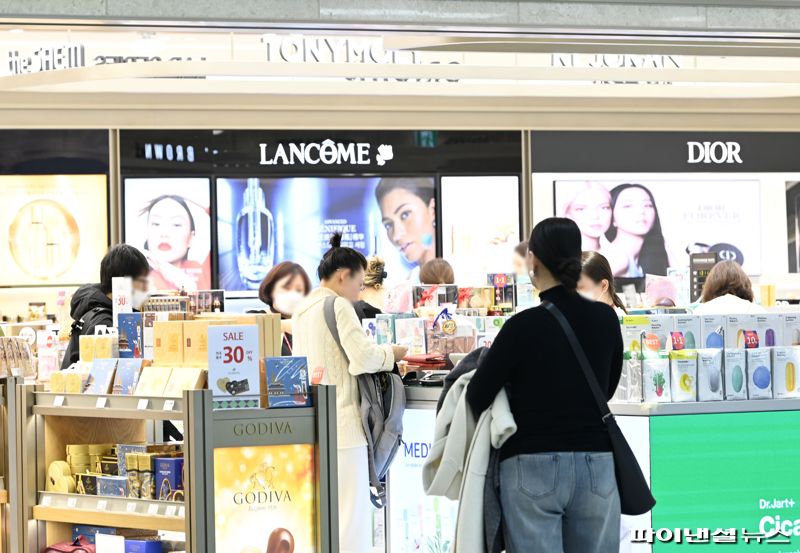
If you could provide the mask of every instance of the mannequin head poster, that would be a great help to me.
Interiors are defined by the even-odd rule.
[[[0,286],[82,284],[98,280],[100,262],[108,246],[107,188],[106,175],[21,175],[17,176],[0,176],[0,202],[6,215],[0,221]]]
[[[721,257],[739,262],[749,274],[761,274],[761,243],[760,180],[733,177],[725,179],[709,177],[657,178],[654,174],[645,179],[622,175],[604,174],[598,179],[554,180],[555,215],[573,219],[581,229],[584,251],[600,251],[608,260],[616,277],[641,278],[647,274],[666,275],[669,267],[688,267],[690,253],[719,252]]]
[[[293,261],[303,266],[310,275],[315,275],[320,260],[329,247],[328,242],[334,231],[343,233],[342,245],[356,249],[368,257],[378,255],[384,258],[388,281],[417,280],[420,265],[436,256],[436,212],[434,179],[429,177],[333,177],[329,178],[294,177],[290,178],[217,178],[217,224],[220,286],[228,290],[255,290],[272,266],[283,261]]]
[[[156,290],[180,290],[193,291],[211,288],[210,243],[210,180],[206,178],[126,178],[124,184],[125,242],[139,248],[149,260],[151,267],[151,281]]]

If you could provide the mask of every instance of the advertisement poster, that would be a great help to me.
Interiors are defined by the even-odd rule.
[[[388,553],[449,553],[452,549],[455,533],[458,503],[442,497],[430,497],[425,495],[422,483],[422,465],[429,454],[434,435],[435,411],[431,409],[406,409],[403,420],[403,442],[388,475],[389,529],[390,540]]]
[[[210,178],[125,178],[124,183],[124,236],[125,242],[139,248],[147,257],[151,265],[151,280],[155,290],[178,290],[183,289],[187,291],[206,290],[211,288]]]
[[[284,261],[298,262],[313,277],[323,254],[329,249],[328,241],[333,232],[343,232],[342,245],[357,249],[367,256],[378,255],[384,258],[389,281],[418,280],[419,266],[436,255],[436,215],[434,179],[430,177],[338,178],[293,177],[289,178],[217,178],[218,243],[220,286],[227,290],[256,290],[264,277],[275,264]]]
[[[718,548],[724,551],[744,551],[756,553],[788,553],[800,550],[800,479],[797,469],[800,446],[788,433],[800,424],[800,411],[778,412],[717,414],[651,417],[652,490],[658,502],[653,512],[653,529],[689,528],[696,534],[697,528],[708,528],[712,534],[718,529],[736,529],[735,543],[692,544],[691,549]],[[657,543],[653,546],[655,553],[686,550],[687,543]],[[761,534],[760,542],[743,534],[743,530],[751,534]],[[775,535],[778,530],[789,535],[790,543],[785,537]]]
[[[229,553],[297,552],[316,553],[316,526],[314,445],[296,445],[220,448],[214,449],[214,482],[215,536],[217,550]]]
[[[515,176],[443,176],[441,180],[442,226],[443,257],[452,264],[458,285],[471,286],[485,284],[487,273],[512,272],[512,258],[515,246],[521,241],[519,218],[513,214],[519,212],[519,179]]]
[[[588,175],[580,180],[554,180],[555,215],[574,219],[581,230],[584,250],[599,251],[608,258],[616,277],[640,278],[648,274],[665,276],[668,268],[689,266],[689,253],[719,252],[722,259],[738,261],[749,275],[761,274],[761,239],[760,180],[750,179],[710,177],[685,178],[650,175],[646,178],[633,178],[629,175],[610,174]]]
[[[0,202],[5,214],[0,223],[0,286],[82,284],[99,281],[99,264],[108,247],[107,188],[105,175],[28,175],[24,176],[0,176]]]
[[[789,272],[796,273],[800,273],[800,181],[786,181],[787,233]]]

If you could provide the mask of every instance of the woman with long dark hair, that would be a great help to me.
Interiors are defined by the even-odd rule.
[[[610,263],[614,276],[633,278],[643,277],[647,274],[666,275],[669,261],[659,215],[654,198],[650,190],[640,184],[626,183],[617,186],[611,190],[611,198],[613,218],[611,226],[605,236],[611,244],[603,251]]]
[[[581,256],[582,270],[580,279],[578,283],[578,289],[580,293],[589,299],[603,303],[615,309],[618,315],[627,314],[627,310],[617,293],[611,268],[607,259],[598,252],[590,251],[584,251]]]

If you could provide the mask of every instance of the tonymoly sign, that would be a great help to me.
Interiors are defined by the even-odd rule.
[[[268,143],[260,143],[260,165],[336,165],[369,165],[373,163],[372,144],[363,142],[334,142],[331,138],[320,143],[316,142],[305,142],[297,143],[293,142],[272,144]],[[377,151],[374,156],[374,162],[379,166],[383,166],[389,161],[393,159],[393,149],[391,145],[382,144],[377,147]]]

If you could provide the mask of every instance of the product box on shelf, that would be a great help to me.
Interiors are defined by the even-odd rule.
[[[789,313],[784,314],[783,345],[790,346],[800,346],[800,314],[796,313]]]
[[[494,288],[494,305],[508,311],[512,311],[515,307],[515,275],[511,273],[492,273],[487,275],[487,284]]]
[[[149,366],[142,369],[139,380],[135,389],[134,396],[160,397],[164,396],[165,390],[170,378],[173,369],[168,367],[156,366]]]
[[[503,327],[505,323],[510,317],[504,316],[490,316],[485,318],[484,326],[485,332],[494,331],[498,331]]]
[[[201,389],[205,386],[207,379],[207,369],[200,367],[176,367],[171,369],[163,394],[164,397],[181,398],[184,390],[194,390]]]
[[[183,361],[185,365],[193,367],[207,367],[208,359],[208,329],[210,325],[210,320],[196,320],[183,322],[183,336],[184,344]]]
[[[97,480],[98,474],[86,473],[84,474],[76,474],[76,493],[84,495],[98,495],[97,484]]]
[[[724,370],[725,400],[740,400],[747,399],[747,374],[746,367],[747,361],[745,349],[724,349]]]
[[[499,330],[492,330],[485,332],[479,332],[476,337],[476,348],[484,347],[488,348],[492,346],[493,342],[496,338],[499,333]]]
[[[159,365],[168,366],[175,366],[182,365],[184,361],[183,356],[184,351],[183,344],[183,321],[156,321],[154,324],[154,363]]]
[[[644,402],[649,403],[657,403],[670,402],[672,397],[671,390],[670,362],[669,355],[665,352],[653,352],[648,351],[643,352],[641,361]]]
[[[785,347],[778,347],[772,348],[773,386],[773,394],[775,398],[795,398],[800,397],[800,389],[798,386],[798,368],[800,368],[800,347],[794,346],[789,346]]]
[[[169,312],[142,312],[143,336],[143,358],[149,360],[154,360],[154,348],[155,344],[154,327],[156,321],[169,321]]]
[[[308,361],[306,357],[274,357],[265,359],[268,408],[306,407],[310,405]]]
[[[405,281],[387,288],[384,304],[384,310],[386,313],[395,314],[409,313],[413,311],[412,285],[409,281]]]
[[[773,398],[772,389],[771,350],[764,348],[746,350],[747,364],[747,385],[748,399],[769,399]]]
[[[725,316],[721,315],[700,315],[701,337],[701,348],[716,348],[721,349],[725,346],[723,336],[725,332],[726,325]]]
[[[635,315],[623,317],[623,325],[622,329],[624,349],[632,351],[639,351],[642,345],[646,351],[658,351],[667,350],[671,333],[674,327],[674,317],[670,315]]]
[[[472,308],[476,309],[485,308],[487,309],[494,305],[495,295],[494,287],[489,286],[484,287],[466,287],[458,288],[458,307],[463,309]]]
[[[80,536],[84,536],[90,544],[95,544],[95,537],[97,534],[110,535],[115,535],[133,538],[140,538],[154,536],[155,532],[151,530],[133,529],[118,528],[87,525],[74,525],[72,528],[72,537],[73,541]]]
[[[697,401],[697,386],[698,356],[696,350],[691,350],[685,349],[670,352],[671,393],[673,402],[692,402]]]
[[[751,349],[759,347],[758,340],[758,336],[755,330],[755,321],[753,315],[729,315],[725,317],[725,347],[739,349]]]
[[[183,481],[184,457],[155,457],[155,469],[156,483],[158,487],[157,492],[157,497],[159,500],[172,501],[183,500],[183,494],[178,492],[182,492],[183,488]]]
[[[412,290],[413,304],[414,309],[425,307],[436,307],[448,305],[455,305],[458,300],[458,288],[454,285],[423,285],[419,286],[414,286]]]
[[[136,313],[118,313],[118,320],[119,342],[119,354],[120,358],[143,358],[144,354],[144,337],[143,314],[138,312]]]
[[[158,537],[155,537],[147,539],[125,539],[125,553],[163,553],[162,543]]]
[[[127,478],[123,476],[108,476],[105,475],[97,477],[97,495],[101,496],[127,497]]]
[[[700,349],[697,352],[698,375],[697,373],[697,395],[698,401],[716,401],[724,399],[723,380],[723,349]]]
[[[670,334],[671,350],[695,349],[702,347],[701,334],[701,322],[699,316],[689,315],[678,315],[674,317],[673,325],[673,329]]]
[[[784,315],[777,313],[770,313],[766,314],[753,315],[753,330],[755,330],[758,336],[759,347],[770,347],[786,345],[784,339]]]
[[[612,399],[616,402],[639,402],[643,401],[642,375],[641,355],[639,352],[625,351],[623,355],[623,366],[618,386]]]
[[[426,333],[425,331],[426,323],[425,319],[412,318],[408,319],[397,319],[395,322],[396,344],[407,347],[409,355],[422,355],[426,353]]]
[[[214,408],[257,408],[261,406],[261,389],[258,327],[254,325],[221,325],[209,327],[209,387],[212,391]]]
[[[516,310],[518,311],[536,306],[538,300],[535,288],[531,282],[527,281],[528,282],[518,282],[515,286],[515,292]]]
[[[122,395],[133,395],[136,389],[142,368],[142,358],[126,358],[118,360],[112,391],[113,394]]]
[[[365,335],[372,341],[377,343],[377,319],[363,319],[361,322]]]
[[[109,394],[114,379],[117,363],[117,359],[97,358],[93,360],[86,387],[85,393],[90,394]]]

